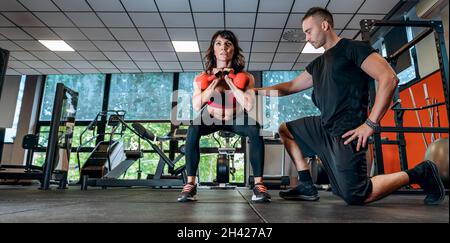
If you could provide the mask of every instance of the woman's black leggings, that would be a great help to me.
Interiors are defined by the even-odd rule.
[[[260,135],[260,125],[252,119],[250,119],[246,113],[240,116],[244,118],[245,122],[240,125],[236,124],[236,119],[233,120],[233,124],[218,125],[215,123],[212,125],[207,125],[202,121],[197,122],[194,120],[192,125],[190,125],[187,134],[186,147],[186,168],[188,176],[196,176],[200,157],[200,151],[199,144],[201,136],[210,134],[220,130],[232,132],[241,136],[249,138],[250,146],[250,161],[253,171],[253,175],[256,177],[262,177],[264,165],[264,143],[263,139]]]

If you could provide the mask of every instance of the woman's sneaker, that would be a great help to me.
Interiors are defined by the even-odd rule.
[[[267,192],[267,188],[261,183],[255,184],[253,191],[252,202],[257,203],[264,203],[269,202],[271,201],[271,197]]]
[[[317,190],[313,184],[309,185],[307,185],[299,184],[297,187],[282,191],[279,192],[279,196],[284,199],[287,200],[292,200],[311,201],[316,201],[320,198]]]
[[[197,186],[196,185],[191,183],[186,183],[188,184],[185,184],[181,193],[179,197],[178,198],[178,202],[185,202],[196,201]]]

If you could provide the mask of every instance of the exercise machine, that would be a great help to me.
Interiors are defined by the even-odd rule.
[[[25,166],[9,165],[1,164],[0,179],[20,181],[21,180],[38,180],[41,184],[40,189],[46,190],[49,189],[51,184],[57,184],[59,189],[66,189],[68,184],[67,177],[69,166],[69,162],[72,145],[72,137],[75,124],[75,118],[78,99],[78,93],[72,90],[60,83],[57,83],[56,90],[53,106],[48,142],[46,149],[45,161],[43,166],[36,166],[32,164],[33,151],[41,147],[38,143],[40,136],[31,134],[24,136],[22,147],[28,150],[28,152]]]
[[[121,139],[124,133],[125,127],[119,123],[119,118],[125,117],[125,111],[101,111],[82,132],[79,137],[80,145],[77,149],[76,153],[77,153],[78,168],[80,168],[80,178],[87,176],[90,178],[99,178],[106,177],[106,174],[110,172],[119,165],[119,163],[125,159],[126,155],[126,151],[124,151],[124,145]],[[107,135],[109,135],[109,140],[98,142],[86,161],[81,167],[80,163],[80,151],[86,144],[99,137],[99,134],[95,135],[95,125],[97,124],[98,118],[107,116],[109,115],[107,126],[111,127],[111,132],[103,134],[103,138]],[[89,130],[93,130],[93,136],[86,141],[83,141],[83,135]],[[120,137],[116,140],[114,139],[115,135]],[[127,167],[121,172],[125,172],[128,167]]]
[[[448,58],[446,52],[443,25],[441,21],[401,21],[379,20],[364,19],[360,22],[362,39],[369,42],[373,39],[383,35],[385,29],[389,30],[394,27],[418,27],[426,29],[420,33],[413,39],[402,46],[386,58],[389,63],[395,68],[399,57],[425,38],[433,33],[435,42],[439,67],[444,95],[444,101],[439,102],[435,100],[433,102],[429,102],[428,92],[426,86],[424,86],[424,92],[427,105],[420,107],[416,107],[413,93],[409,89],[411,99],[413,102],[413,107],[402,107],[399,92],[408,87],[398,87],[394,94],[393,100],[394,104],[391,108],[394,113],[395,126],[390,127],[382,126],[373,136],[373,144],[374,166],[376,166],[376,170],[373,174],[385,174],[382,150],[382,145],[394,145],[398,146],[400,165],[401,170],[409,170],[406,149],[406,144],[405,133],[417,133],[422,134],[422,139],[426,147],[429,145],[424,134],[432,134],[432,141],[435,134],[449,134],[449,127],[443,127],[439,124],[440,120],[436,120],[439,126],[435,127],[432,121],[429,127],[422,127],[418,111],[427,109],[430,115],[430,120],[434,121],[434,114],[431,113],[435,110],[438,112],[437,107],[445,105],[447,112],[447,122],[449,119],[449,99],[448,95],[449,87],[449,75]],[[403,123],[403,116],[406,111],[415,111],[419,123],[419,127],[405,127]],[[376,94],[375,89],[375,82],[370,82],[369,87],[369,107],[372,108],[374,104]],[[392,140],[382,139],[381,133],[396,133],[396,140]],[[416,83],[421,81],[417,78]]]
[[[276,133],[271,137],[265,137],[264,142],[265,146],[277,146],[281,147],[281,155],[280,159],[281,163],[277,160],[276,163],[280,165],[280,169],[274,173],[268,174],[269,173],[266,169],[263,176],[264,185],[271,189],[280,189],[285,188],[290,185],[290,177],[286,173],[286,152],[284,147],[279,138],[278,134]],[[254,176],[252,175],[248,177],[248,184],[250,188],[254,188]],[[269,162],[266,156],[265,166]],[[279,150],[276,152],[279,153]]]
[[[162,148],[162,142],[169,141],[174,138],[170,136],[158,137],[139,123],[134,123],[130,127],[123,119],[124,115],[113,114],[109,119],[109,124],[113,126],[109,142],[101,141],[96,147],[89,157],[86,163],[89,162],[89,166],[84,166],[80,178],[81,189],[86,190],[89,186],[106,188],[112,187],[182,187],[186,182],[185,164],[175,169],[177,163],[181,160],[185,153],[184,146],[179,147],[180,154],[172,161],[164,152]],[[141,139],[148,143],[151,147],[160,157],[155,174],[148,175],[146,179],[141,179],[139,174],[138,179],[120,179],[132,165],[143,157],[143,152],[141,149]],[[118,125],[138,136],[139,146],[138,150],[124,150],[121,142],[113,140],[115,130],[117,129]],[[165,166],[168,166],[169,174],[165,175],[164,172]],[[159,146],[155,145],[159,142]]]
[[[214,181],[214,185],[209,188],[214,189],[231,189],[236,188],[230,184],[230,175],[233,181],[235,180],[235,176],[236,170],[234,163],[234,157],[236,150],[236,143],[240,142],[241,138],[236,139],[236,141],[231,145],[231,139],[236,136],[234,133],[226,131],[219,131],[218,136],[225,139],[225,143],[222,145],[218,138],[214,134],[212,135],[214,139],[219,145],[218,149],[218,153],[216,163],[216,178]]]

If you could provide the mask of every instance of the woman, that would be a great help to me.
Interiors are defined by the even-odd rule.
[[[253,91],[254,79],[252,75],[244,71],[245,61],[236,36],[230,31],[225,30],[214,33],[205,57],[206,65],[206,71],[197,76],[194,82],[194,92],[192,100],[194,109],[201,114],[192,122],[188,130],[186,145],[186,165],[188,180],[178,199],[179,202],[196,201],[196,176],[200,155],[199,143],[200,137],[220,130],[229,131],[242,136],[248,137],[250,141],[250,161],[255,179],[255,185],[252,198],[252,202],[270,202],[270,197],[262,179],[264,163],[264,145],[263,138],[259,136],[260,125],[248,116],[247,112],[252,110],[255,96]],[[247,86],[241,89],[237,87],[236,79],[239,73],[247,78]],[[204,82],[208,76],[211,83],[201,83],[202,76]]]

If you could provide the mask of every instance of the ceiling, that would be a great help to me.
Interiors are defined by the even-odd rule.
[[[359,21],[364,18],[381,19],[397,4],[398,0],[0,0],[0,47],[11,51],[7,75],[28,74],[128,73],[139,72],[177,72],[202,70],[204,66],[202,57],[214,32],[221,29],[231,29],[238,37],[246,59],[247,70],[302,70],[318,54],[300,54],[305,43],[288,42],[282,38],[284,32],[300,28],[300,19],[309,8],[315,6],[327,7],[334,15],[336,32],[342,37],[358,39]],[[175,40],[198,41],[201,53],[175,53],[171,43]],[[38,42],[39,39],[66,41],[77,52],[52,52]]]

